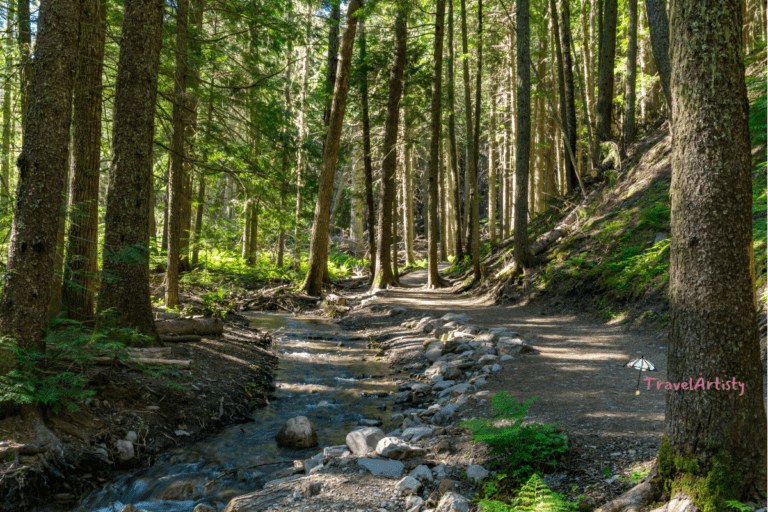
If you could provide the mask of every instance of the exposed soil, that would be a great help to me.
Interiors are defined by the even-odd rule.
[[[51,510],[64,510],[74,505],[80,496],[107,481],[120,470],[151,465],[163,450],[204,437],[228,424],[251,421],[250,412],[255,408],[267,404],[273,391],[272,374],[277,358],[269,351],[270,337],[249,328],[246,318],[230,314],[222,336],[203,337],[199,342],[176,344],[172,347],[172,359],[192,359],[191,367],[165,373],[161,370],[141,371],[131,366],[116,367],[96,366],[88,370],[91,377],[90,387],[97,394],[76,412],[45,413],[46,424],[63,444],[63,454],[42,453],[30,456],[16,454],[0,464],[0,510],[16,512],[46,505]],[[24,444],[38,440],[18,415],[0,421],[0,439]],[[130,430],[137,434],[138,440],[134,442],[135,458],[119,463],[115,442],[124,439]]]

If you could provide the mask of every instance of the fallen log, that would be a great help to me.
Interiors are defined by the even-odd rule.
[[[177,343],[182,342],[192,342],[201,341],[202,337],[199,335],[165,335],[160,337],[163,342]]]
[[[573,209],[565,218],[562,222],[555,226],[555,228],[545,234],[538,240],[529,246],[530,253],[534,256],[544,251],[571,231],[578,218],[578,213],[589,204],[592,199],[597,195],[598,191],[594,190]]]
[[[165,366],[168,365],[174,365],[186,367],[190,366],[192,362],[191,360],[179,360],[155,358],[144,358],[140,357],[138,358],[132,358],[121,360],[125,363],[134,363]],[[115,359],[111,357],[94,357],[91,362],[98,363],[112,363]]]
[[[215,318],[203,318],[199,319],[180,319],[161,321],[155,323],[158,334],[162,336],[175,335],[221,335],[223,332],[223,323],[221,319]]]

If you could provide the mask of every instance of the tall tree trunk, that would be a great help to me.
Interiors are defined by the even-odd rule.
[[[51,294],[48,306],[50,318],[55,318],[61,313],[62,309],[63,280],[65,245],[65,237],[69,207],[71,176],[70,170],[71,166],[67,164],[64,197],[58,217],[58,228],[56,238],[56,252],[54,258],[54,269]],[[67,163],[71,163],[71,144],[68,145]]]
[[[35,99],[27,115],[27,127],[24,133],[21,153],[17,161],[19,172],[19,185],[9,247],[7,272],[0,300],[0,333],[13,338],[21,349],[34,346],[44,352],[43,329],[47,321],[56,249],[59,212],[61,208],[66,177],[73,88],[78,42],[78,30],[69,30],[78,25],[79,11],[78,2],[67,0],[43,0],[40,7],[33,76],[29,94]],[[0,374],[4,374],[14,365],[13,352],[3,349],[0,353]]]
[[[34,71],[34,67],[31,55],[31,32],[30,9],[30,0],[18,0],[17,17],[18,26],[17,35],[19,50],[20,64],[19,69],[20,73],[20,103],[19,101],[22,137],[26,130],[26,127],[31,83]]]
[[[473,259],[474,280],[478,281],[482,278],[481,274],[479,242],[480,235],[479,210],[479,145],[480,123],[482,72],[482,0],[478,0],[477,56],[476,92],[476,99],[474,115],[474,120],[475,124],[473,132],[474,140],[472,145],[473,153],[472,159],[471,202],[472,213],[470,230],[472,243],[471,243]]]
[[[740,45],[742,22],[739,1],[679,0],[672,3],[670,39],[672,43],[672,182],[671,186],[670,325],[667,380],[683,384],[683,390],[667,392],[666,418],[667,439],[660,451],[660,477],[709,490],[707,506],[721,511],[727,508],[723,500],[750,501],[766,495],[766,413],[763,398],[763,373],[760,357],[753,251],[751,161],[748,104],[743,56]],[[694,386],[707,381],[701,391]],[[727,129],[723,130],[723,119],[728,119]],[[721,376],[731,381],[718,381]]]
[[[612,114],[614,79],[615,48],[617,19],[617,0],[605,0],[604,15],[602,26],[602,36],[600,46],[598,77],[598,96],[596,110],[596,141],[598,145],[597,149],[598,156],[600,143],[611,139],[612,125]]]
[[[331,0],[331,8],[329,20],[329,40],[327,62],[327,71],[325,87],[325,106],[323,120],[327,131],[330,122],[332,103],[334,95],[335,84],[337,80],[339,45],[340,6],[341,0]]]
[[[243,227],[242,242],[241,259],[247,263],[250,257],[250,243],[251,225],[253,214],[253,200],[247,200],[243,209]]]
[[[355,257],[358,257],[360,253],[364,251],[364,202],[365,190],[364,167],[362,155],[362,151],[355,154],[354,161],[352,183],[352,192],[350,214],[350,229],[351,237],[354,243]]]
[[[203,217],[205,201],[206,178],[204,174],[201,174],[199,180],[199,185],[196,203],[197,203],[194,236],[194,241],[191,265],[194,266],[198,265],[200,240],[203,226]]]
[[[405,170],[404,183],[405,191],[403,203],[405,214],[403,221],[405,234],[406,264],[415,264],[414,245],[414,205],[413,182],[413,150],[411,147],[411,129],[408,123],[409,118],[407,109],[403,108],[403,139],[404,153],[403,157]]]
[[[75,75],[72,132],[72,215],[70,219],[66,254],[67,259],[63,303],[69,318],[81,321],[92,321],[95,307],[95,292],[98,276],[98,207],[101,143],[102,76],[105,42],[106,9],[102,0],[84,0],[81,5],[80,31],[77,67]]]
[[[105,235],[101,284],[97,311],[104,313],[111,309],[110,318],[98,318],[101,325],[113,324],[136,329],[158,340],[153,318],[149,286],[148,229],[148,187],[152,186],[152,147],[163,12],[165,3],[159,0],[131,0],[126,2],[115,92],[112,155],[105,221]]]
[[[448,39],[449,59],[447,67],[447,73],[448,85],[447,95],[449,111],[449,121],[448,123],[450,146],[451,169],[453,173],[454,189],[454,215],[456,228],[455,232],[456,238],[453,242],[456,261],[462,261],[464,256],[463,246],[461,238],[462,228],[461,209],[460,186],[460,180],[458,158],[458,152],[456,136],[455,95],[455,84],[454,65],[455,61],[454,40],[454,24],[453,1],[448,1]]]
[[[287,190],[288,184],[286,180],[290,169],[290,147],[289,149],[290,129],[286,126],[283,143],[284,145],[282,159],[282,175],[280,189],[280,211],[278,217],[278,224],[277,259],[276,266],[281,269],[284,265],[284,258],[286,231],[285,224],[286,218],[285,213],[287,206]],[[291,104],[291,98],[293,55],[293,45],[289,40],[287,47],[287,67],[286,65],[284,92],[285,110],[290,114],[293,110]],[[289,16],[287,23],[291,21]]]
[[[625,96],[624,133],[622,148],[625,156],[627,146],[633,142],[635,137],[635,101],[636,97],[635,93],[637,73],[636,74],[637,62],[637,0],[627,0],[628,15],[628,41]]]
[[[429,160],[426,177],[428,202],[427,206],[428,250],[428,278],[427,285],[429,289],[443,287],[448,284],[439,274],[437,249],[438,243],[437,208],[438,204],[437,183],[438,176],[439,142],[441,135],[441,125],[442,64],[444,32],[445,0],[437,0],[435,20],[435,31],[433,53],[433,67],[431,101],[430,143],[429,148]],[[463,17],[463,36],[466,43],[466,23]],[[465,75],[468,79],[468,65],[465,60]],[[472,120],[469,116],[466,120],[471,127]],[[462,9],[464,12],[464,0],[462,0]]]
[[[530,68],[531,64],[530,55],[529,0],[516,0],[517,36],[517,103],[516,166],[514,241],[514,258],[519,268],[530,266],[531,256],[528,249],[527,226],[528,191],[528,181],[530,154],[531,117],[530,110]]]
[[[669,23],[665,4],[665,0],[645,0],[646,12],[650,35],[652,52],[659,75],[663,92],[668,106],[671,108],[671,96],[670,81],[671,73],[669,27]]]
[[[397,187],[396,178],[398,125],[400,114],[400,102],[402,94],[404,66],[406,54],[407,26],[406,14],[402,5],[395,20],[395,49],[392,68],[389,81],[389,90],[384,137],[382,148],[383,156],[381,174],[381,189],[379,215],[378,223],[379,227],[377,249],[376,275],[373,281],[372,289],[385,288],[396,283],[392,268],[398,261],[392,261],[391,251],[394,199]]]
[[[342,40],[340,57],[328,127],[319,182],[318,197],[315,209],[307,274],[302,289],[311,296],[319,296],[322,292],[323,279],[327,273],[328,242],[330,219],[330,212],[336,164],[349,84],[352,51],[357,22],[356,13],[360,7],[360,0],[350,0],[348,6],[347,23]]]
[[[491,243],[495,243],[497,236],[496,228],[497,224],[497,193],[496,189],[497,173],[497,155],[496,132],[497,97],[498,89],[498,84],[494,81],[493,87],[490,94],[490,105],[488,141],[489,141],[489,176],[488,180],[489,196],[488,221],[490,232],[490,239]]]
[[[581,24],[582,32],[582,49],[584,57],[584,76],[585,84],[581,85],[582,94],[586,99],[586,106],[587,116],[584,121],[590,126],[592,126],[595,106],[594,89],[594,84],[592,70],[593,69],[589,45],[591,41],[588,20],[588,15],[587,8],[597,0],[582,0]],[[576,54],[574,53],[574,59]]]
[[[365,181],[365,191],[367,210],[367,225],[369,241],[369,266],[371,283],[375,275],[376,255],[376,249],[375,210],[373,190],[373,176],[371,152],[369,106],[367,74],[368,74],[367,53],[366,34],[364,20],[360,20],[360,57],[361,61],[360,72],[360,79],[363,134],[363,157]]]
[[[396,199],[392,201],[392,223],[391,228],[392,232],[391,243],[391,254],[392,270],[394,281],[399,284],[399,280],[398,239],[398,224],[397,220],[398,210],[397,206],[398,202]],[[393,198],[397,196],[398,191],[396,174],[398,174],[396,169],[395,172]],[[402,200],[402,194],[399,199]]]
[[[550,0],[551,17],[553,28],[553,35],[555,43],[557,75],[557,94],[560,118],[564,120],[567,119],[567,112],[564,65],[563,62],[563,49],[561,35],[560,21],[557,14],[556,0]],[[566,193],[572,189],[572,183],[566,179]],[[563,147],[563,153],[567,153],[567,148]],[[563,137],[564,143],[567,143],[567,137]]]
[[[466,253],[472,253],[469,239],[470,233],[469,229],[471,209],[471,203],[470,199],[472,170],[473,154],[472,144],[474,140],[473,133],[473,123],[471,94],[470,90],[471,86],[471,82],[469,68],[469,54],[467,32],[466,0],[461,0],[461,9],[462,57],[465,109],[466,131],[466,142],[464,186],[464,210],[462,243],[465,238],[467,241]]]
[[[257,261],[258,245],[258,234],[259,208],[260,202],[257,200],[252,206],[249,226],[248,249],[248,254],[247,265],[255,265]]]
[[[177,0],[176,21],[174,96],[172,126],[172,135],[170,160],[169,197],[169,243],[167,255],[167,268],[165,282],[166,286],[165,295],[165,306],[168,310],[176,307],[178,300],[178,285],[181,250],[182,224],[182,207],[186,176],[184,170],[185,137],[184,114],[186,103],[187,61],[188,5],[188,0]]]
[[[438,215],[440,236],[440,261],[447,261],[446,238],[446,228],[445,223],[446,219],[445,208],[446,210],[445,191],[445,178],[444,155],[443,139],[441,135],[439,142],[439,165],[438,169],[439,211]]]
[[[577,129],[576,118],[575,95],[571,47],[571,34],[569,0],[561,0],[561,22],[560,26],[563,51],[563,55],[565,87],[565,100],[567,117],[563,120],[566,125],[567,132],[564,136],[572,154],[576,153],[576,147]],[[567,189],[571,190],[578,182],[576,174],[578,170],[570,159],[565,160],[567,179],[570,185]]]
[[[11,175],[10,170],[12,157],[10,143],[12,120],[11,116],[12,106],[12,86],[10,81],[6,81],[3,87],[2,132],[2,140],[0,148],[0,179],[2,187],[2,198],[0,198],[0,206],[4,209],[8,207],[12,200],[11,195]],[[10,49],[13,39],[13,29],[14,13],[13,0],[6,0],[6,48]],[[13,61],[10,56],[6,59],[5,66],[5,71],[7,78],[13,74]]]
[[[299,104],[299,148],[297,160],[294,238],[294,267],[297,271],[300,267],[302,238],[301,220],[302,200],[302,192],[306,167],[306,151],[304,147],[307,136],[307,101],[311,43],[312,5],[307,3],[306,18],[305,47],[302,60],[302,83]]]

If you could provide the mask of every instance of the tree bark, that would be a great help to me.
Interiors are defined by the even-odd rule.
[[[290,150],[289,146],[290,136],[290,130],[287,125],[283,135],[282,174],[280,188],[280,212],[278,212],[278,233],[276,266],[281,269],[284,265],[284,261],[286,230],[285,226],[286,218],[285,212],[287,208],[287,196],[288,178],[290,166]],[[285,74],[284,94],[285,110],[290,114],[293,110],[291,104],[291,88],[293,57],[293,43],[289,40],[286,51],[287,53],[287,64]],[[290,17],[286,22],[290,24]]]
[[[74,86],[74,98],[72,128],[72,214],[70,218],[67,246],[65,284],[63,288],[63,304],[69,318],[81,321],[90,321],[94,320],[95,292],[98,276],[98,208],[101,142],[102,76],[105,42],[106,9],[102,0],[83,0],[81,10],[78,58]]]
[[[372,290],[383,288],[396,284],[396,280],[392,269],[393,265],[397,265],[397,261],[392,261],[391,248],[392,243],[393,207],[393,200],[396,194],[397,183],[395,174],[397,162],[397,147],[398,125],[400,113],[400,102],[402,94],[404,66],[406,54],[407,26],[406,14],[401,6],[395,21],[395,49],[392,68],[389,81],[389,91],[382,149],[383,155],[381,174],[381,189],[379,215],[379,229],[377,247],[376,275],[373,281]]]
[[[530,136],[531,132],[530,97],[530,37],[529,14],[529,0],[516,0],[517,36],[517,122],[515,172],[516,176],[514,234],[514,257],[518,268],[530,266],[531,257],[528,251],[527,222],[528,196],[528,180],[530,156]]]
[[[174,93],[172,128],[172,147],[170,155],[169,202],[169,240],[167,258],[165,301],[165,308],[170,309],[175,307],[178,301],[178,283],[180,264],[182,228],[182,207],[186,176],[183,169],[184,163],[185,143],[184,109],[186,105],[187,60],[188,0],[177,0],[176,21]]]
[[[461,8],[462,58],[465,108],[466,132],[466,143],[464,183],[464,209],[462,243],[467,240],[466,253],[472,253],[471,244],[469,238],[471,236],[470,229],[471,202],[470,198],[471,190],[471,178],[473,174],[472,165],[474,152],[472,146],[474,141],[473,132],[473,123],[471,94],[470,90],[471,86],[471,81],[469,67],[469,55],[467,32],[466,0],[461,0]]]
[[[258,232],[259,210],[259,201],[256,201],[252,206],[249,229],[248,246],[248,252],[247,265],[255,265],[257,261],[258,245]]]
[[[550,0],[549,4],[552,15],[551,16],[553,27],[553,35],[555,43],[557,75],[557,95],[559,111],[561,119],[567,119],[566,91],[565,86],[565,76],[563,60],[563,52],[560,23],[557,13],[556,0]],[[570,191],[572,187],[572,183],[568,180],[564,180],[566,193]],[[564,144],[567,143],[567,135],[562,138]],[[562,153],[567,153],[567,148],[563,147]]]
[[[318,198],[315,208],[307,275],[301,289],[311,296],[319,296],[322,292],[323,277],[327,274],[328,240],[330,220],[330,205],[332,197],[335,169],[349,86],[352,50],[357,23],[356,13],[360,7],[360,0],[350,0],[348,5],[347,24],[342,40],[338,74],[334,89],[333,98],[323,156],[323,160],[319,183]]]
[[[626,155],[626,150],[629,144],[633,143],[635,136],[635,101],[636,97],[635,93],[637,73],[636,74],[637,62],[637,0],[627,0],[628,18],[628,42],[627,57],[625,98],[624,129],[622,149],[623,151],[622,160]]]
[[[563,134],[570,149],[571,154],[576,152],[576,144],[577,132],[574,81],[571,48],[571,34],[569,0],[561,0],[561,22],[560,26],[563,49],[563,54],[565,89],[566,117],[564,120],[567,127],[567,133]],[[570,191],[578,181],[576,174],[578,170],[574,164],[569,158],[565,160],[567,180],[569,184],[568,190]]]
[[[479,146],[482,76],[482,0],[478,0],[477,56],[476,90],[475,91],[476,98],[474,114],[474,122],[475,124],[473,132],[474,140],[472,145],[473,153],[472,159],[471,198],[471,224],[470,228],[472,253],[473,259],[474,280],[479,281],[482,277],[481,273],[480,260],[479,239],[480,235],[479,206]]]
[[[712,509],[726,509],[721,500],[734,499],[745,502],[766,494],[766,413],[763,398],[763,372],[761,368],[755,283],[752,222],[752,178],[748,116],[749,107],[740,41],[742,22],[738,0],[680,0],[673,3],[670,17],[672,115],[671,249],[669,290],[671,315],[667,375],[670,382],[713,381],[716,389],[676,390],[667,392],[666,431],[670,450],[660,450],[660,475],[665,479],[685,479],[705,485],[707,476],[712,478]],[[723,377],[744,386],[731,391],[715,380]],[[682,461],[696,461],[695,469]]]
[[[8,206],[12,200],[11,195],[11,175],[10,171],[11,161],[11,154],[10,143],[12,120],[11,116],[12,104],[12,87],[10,82],[6,82],[3,87],[2,133],[2,140],[0,148],[0,178],[2,178],[2,198],[0,198],[0,205],[4,207]],[[7,47],[12,46],[13,32],[12,28],[14,16],[13,0],[7,0],[6,5],[6,28]],[[7,58],[5,69],[6,76],[10,77],[13,72],[13,62],[11,58]]]
[[[594,110],[595,106],[594,89],[594,84],[592,70],[593,68],[590,49],[588,47],[591,41],[588,19],[588,9],[597,0],[582,0],[581,24],[582,32],[582,49],[584,57],[584,84],[580,87],[582,94],[586,99],[586,108],[587,116],[584,120],[591,128],[593,124]],[[576,55],[574,51],[574,59]]]
[[[491,243],[495,243],[497,236],[497,193],[496,189],[497,173],[497,155],[496,132],[497,102],[498,85],[495,81],[490,96],[490,113],[488,138],[489,142],[489,176],[488,180],[489,194],[488,221],[490,232],[490,239]]]
[[[126,2],[115,93],[112,155],[105,221],[105,236],[101,285],[97,310],[103,314],[112,309],[111,318],[98,318],[99,324],[107,326],[113,324],[136,329],[158,340],[152,314],[149,284],[148,231],[148,189],[152,184],[152,147],[163,12],[165,3],[159,0],[131,0]]]
[[[669,23],[665,4],[665,0],[645,0],[646,13],[650,35],[652,52],[659,75],[662,88],[667,105],[671,108],[671,90],[670,85],[671,73],[669,27]]]
[[[327,62],[327,71],[325,87],[325,106],[323,119],[326,130],[329,126],[335,85],[337,79],[339,44],[340,6],[341,0],[331,0],[331,8],[329,20],[329,40]]]
[[[409,117],[407,108],[403,108],[403,140],[404,152],[403,156],[405,172],[404,181],[405,192],[403,202],[405,213],[403,221],[405,226],[404,230],[406,250],[406,264],[415,264],[414,245],[414,205],[413,182],[413,150],[411,147],[411,129],[409,125]]]
[[[453,1],[448,1],[448,40],[449,58],[447,66],[447,76],[448,82],[447,97],[449,105],[449,114],[448,127],[449,131],[451,166],[454,179],[454,198],[455,238],[453,242],[456,261],[459,262],[463,260],[464,254],[461,236],[463,232],[462,228],[460,186],[460,179],[458,159],[458,152],[456,136],[455,95],[455,84],[454,65],[455,61],[454,40],[454,24]]]
[[[23,137],[22,150],[17,162],[19,178],[15,213],[12,226],[5,282],[0,300],[0,331],[5,336],[13,337],[20,348],[35,346],[44,352],[43,329],[47,321],[56,249],[58,222],[67,172],[68,145],[72,112],[72,96],[78,44],[78,31],[70,28],[78,26],[79,3],[71,0],[44,0],[40,6],[34,65],[34,74],[29,92],[34,99],[27,115],[27,126]],[[14,365],[13,352],[4,349],[0,354],[0,375],[5,373]]]
[[[203,225],[203,217],[205,201],[206,179],[204,174],[200,174],[200,179],[197,197],[197,201],[194,237],[192,259],[192,266],[196,266],[198,264],[199,254],[199,247]]]
[[[600,155],[600,143],[611,139],[612,125],[612,112],[614,80],[615,45],[616,37],[617,15],[617,0],[605,0],[600,47],[598,75],[598,94],[596,110],[596,132],[597,154]]]
[[[20,63],[19,68],[20,100],[19,104],[20,112],[22,138],[26,130],[27,119],[31,82],[33,77],[34,65],[31,56],[31,33],[30,10],[30,0],[18,0],[17,17],[18,26],[17,35],[19,50]]]
[[[438,190],[439,142],[441,135],[441,126],[442,63],[443,49],[445,9],[445,0],[437,0],[435,22],[435,35],[433,51],[433,63],[429,157],[426,180],[428,200],[427,209],[428,249],[428,278],[427,285],[428,289],[443,287],[449,284],[439,275],[437,210],[438,204]],[[468,127],[472,122],[471,118],[467,117]],[[466,25],[463,18],[464,35]],[[464,0],[462,0],[462,9],[464,9]]]
[[[299,148],[297,162],[296,185],[295,220],[294,233],[294,268],[298,270],[300,266],[300,257],[302,241],[301,217],[302,203],[302,192],[307,156],[304,147],[307,136],[307,101],[311,43],[312,5],[307,3],[306,19],[305,46],[303,57],[302,82],[299,104]]]
[[[367,222],[369,245],[369,265],[371,283],[375,275],[376,257],[376,251],[375,208],[373,190],[373,176],[371,152],[370,122],[369,113],[368,82],[367,43],[364,20],[360,20],[360,57],[361,61],[360,72],[360,79],[363,135],[363,156],[365,183],[365,191],[367,210]]]
[[[440,236],[440,261],[447,261],[446,236],[446,216],[445,212],[446,208],[445,187],[444,147],[442,135],[439,141],[439,168],[438,179],[439,201],[439,212],[438,216]]]

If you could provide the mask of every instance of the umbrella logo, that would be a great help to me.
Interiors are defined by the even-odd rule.
[[[646,359],[641,354],[641,357],[633,360],[621,366],[625,367],[635,369],[639,371],[637,385],[635,394],[638,395],[640,394],[639,387],[640,378],[643,371],[658,371],[653,363]]]

